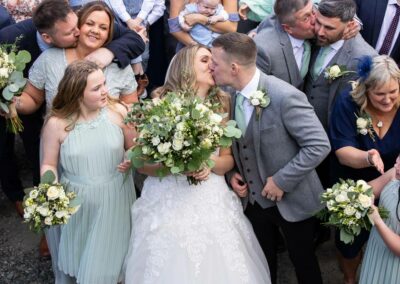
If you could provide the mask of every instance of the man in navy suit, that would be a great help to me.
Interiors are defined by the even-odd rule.
[[[26,78],[32,64],[43,51],[52,46],[64,48],[75,46],[80,33],[77,27],[78,18],[69,5],[63,0],[44,0],[37,8],[32,19],[25,20],[13,25],[8,26],[0,30],[0,43],[14,43],[19,36],[24,35],[18,42],[18,49],[30,51],[32,58],[24,72]],[[105,47],[98,50],[87,58],[104,67],[114,60],[122,68],[130,64],[130,60],[140,55],[144,50],[144,41],[140,35],[122,26],[115,25],[114,40]],[[18,175],[18,168],[15,162],[14,147],[14,135],[7,132],[5,119],[0,116],[0,180],[2,189],[10,200],[15,203],[18,213],[23,214],[21,203],[23,196],[23,188]],[[27,155],[33,166],[33,184],[39,183],[39,152],[40,132],[43,122],[41,109],[35,113],[31,115],[20,115],[25,130],[20,133]]]
[[[399,23],[398,18],[400,15],[400,11],[399,2],[396,0],[355,0],[357,7],[357,14],[363,23],[363,28],[360,32],[363,37],[371,46],[375,48],[378,53],[390,55],[400,66],[400,40],[399,33],[400,29],[396,27]],[[393,39],[388,33],[393,20],[396,20],[393,26]],[[382,48],[385,42],[388,46],[387,49]],[[389,52],[380,52],[387,50]],[[397,17],[397,20],[394,19]]]
[[[5,27],[15,23],[15,22],[11,16],[8,12],[6,8],[2,6],[0,6],[0,29],[1,29]]]

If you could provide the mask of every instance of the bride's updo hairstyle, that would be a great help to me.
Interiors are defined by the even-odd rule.
[[[185,47],[178,52],[173,58],[168,68],[164,85],[160,87],[153,91],[152,97],[161,97],[167,93],[173,91],[184,90],[190,88],[195,89],[197,78],[194,67],[196,54],[200,49],[204,49],[209,50],[209,48],[203,45],[194,45]],[[214,93],[216,101],[220,103],[222,107],[222,111],[229,114],[230,104],[230,100],[228,95],[224,92],[218,89],[210,88],[209,94]]]

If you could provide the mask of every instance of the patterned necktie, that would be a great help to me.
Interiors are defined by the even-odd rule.
[[[331,47],[329,46],[325,47],[321,47],[318,55],[315,62],[314,63],[312,72],[312,76],[314,80],[319,76],[322,71],[322,67],[323,68],[326,56],[328,55],[331,50]]]
[[[396,13],[392,21],[387,33],[385,37],[382,45],[379,51],[379,54],[384,54],[388,55],[394,39],[395,34],[399,20],[400,14],[400,6],[397,4],[395,4],[396,9]]]
[[[236,96],[235,113],[235,119],[239,128],[240,129],[241,129],[243,137],[245,134],[247,125],[246,124],[245,112],[244,110],[243,103],[245,99],[245,97],[238,92]]]
[[[300,74],[303,79],[304,79],[308,71],[309,64],[311,55],[311,46],[309,42],[305,40],[303,43],[303,47],[304,49],[301,64]]]

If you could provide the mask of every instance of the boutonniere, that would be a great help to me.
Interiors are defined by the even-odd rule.
[[[375,138],[374,136],[372,120],[370,116],[366,113],[364,112],[358,115],[356,113],[355,115],[357,119],[356,120],[357,133],[362,134],[360,135],[365,135],[369,134],[370,138],[375,142]]]
[[[251,94],[249,98],[250,100],[251,105],[252,105],[255,107],[256,111],[256,118],[258,121],[261,111],[262,108],[266,108],[270,103],[270,98],[264,90],[257,90]]]
[[[331,82],[343,76],[353,72],[354,71],[348,71],[345,65],[341,65],[335,64],[334,65],[328,66],[325,70],[324,75],[325,79],[329,80]]]

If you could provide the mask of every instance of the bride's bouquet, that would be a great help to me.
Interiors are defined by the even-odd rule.
[[[55,177],[52,171],[47,171],[43,176],[40,184],[36,187],[26,189],[23,203],[24,211],[24,222],[29,224],[30,229],[37,233],[53,225],[67,224],[70,217],[77,212],[80,206],[77,198],[75,192],[67,192],[62,184],[58,183],[54,183]]]
[[[156,173],[161,177],[171,174],[180,174],[199,170],[205,166],[213,167],[214,163],[209,157],[220,147],[227,147],[231,146],[233,138],[240,138],[241,132],[236,126],[236,121],[223,122],[224,115],[219,114],[220,104],[212,102],[212,94],[205,100],[195,96],[195,91],[190,89],[181,91],[168,93],[160,99],[147,100],[140,103],[134,104],[125,121],[136,125],[139,135],[136,140],[137,144],[129,151],[128,156],[135,168],[143,167],[145,163],[158,163],[162,165]],[[189,184],[197,184],[197,180],[188,176]]]
[[[7,121],[7,129],[14,134],[23,130],[23,126],[17,114],[15,107],[11,104],[15,96],[20,95],[27,81],[23,76],[23,71],[25,68],[27,63],[31,61],[31,56],[29,52],[25,50],[21,50],[17,52],[16,44],[2,44],[0,47],[0,88],[1,92],[0,99],[0,109],[11,117]]]
[[[336,227],[340,230],[340,240],[347,244],[354,242],[354,237],[359,235],[362,229],[370,230],[373,224],[369,217],[369,213],[371,213],[373,201],[373,192],[372,187],[362,180],[354,181],[350,179],[345,180],[341,179],[338,183],[334,184],[332,188],[328,188],[321,196],[321,201],[327,205],[316,215],[328,225],[332,225]],[[388,217],[388,211],[382,207],[379,207],[379,213],[383,219]]]

